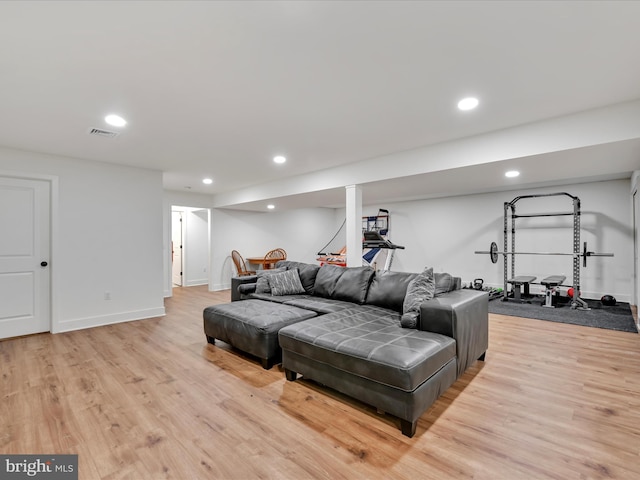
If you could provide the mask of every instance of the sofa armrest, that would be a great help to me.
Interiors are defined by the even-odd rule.
[[[445,335],[456,339],[457,369],[458,377],[472,364],[478,359],[483,356],[488,347],[488,292],[462,289],[452,291],[422,303],[418,329]]]
[[[244,295],[251,293],[255,290],[255,285],[257,281],[257,275],[248,275],[246,276],[237,276],[232,277],[231,282],[231,301],[235,301],[242,300]],[[253,284],[253,289],[251,290],[250,284]]]

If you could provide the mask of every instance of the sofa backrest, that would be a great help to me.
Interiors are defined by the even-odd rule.
[[[287,260],[283,260],[276,263],[276,268],[283,267],[289,269],[298,268],[300,279],[306,293],[321,297],[353,302],[359,304],[366,303],[397,311],[402,313],[404,300],[409,282],[419,274],[415,273],[388,271],[381,271],[375,272],[371,267],[344,267],[333,265],[320,265]],[[449,274],[437,272],[434,276],[436,287],[436,296],[461,287],[460,277],[453,277]]]
[[[369,267],[342,267],[334,265],[323,265],[320,269],[316,277],[316,281],[313,294],[316,296],[357,303],[361,304],[365,302],[370,282],[375,273],[373,269]]]
[[[404,300],[409,282],[419,274],[412,273],[389,271],[378,271],[375,275],[370,285],[366,299],[366,303],[397,311],[402,313]]]

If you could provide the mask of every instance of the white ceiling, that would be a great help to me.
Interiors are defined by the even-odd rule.
[[[640,99],[640,2],[504,2],[370,1],[334,2],[221,2],[156,1],[124,2],[4,2],[0,2],[0,146],[162,170],[165,188],[217,195],[409,150]],[[384,182],[363,182],[365,202],[390,201],[428,195],[460,194],[506,188],[501,175],[508,160]],[[640,143],[632,141],[589,149],[588,155],[598,154],[586,178],[619,178],[640,167]],[[552,153],[530,159],[538,165],[520,185],[534,185],[582,179],[578,155]],[[337,206],[343,203],[343,189],[333,189],[279,198],[279,205]],[[460,97],[476,95],[481,103],[477,111],[460,113],[455,106]],[[102,119],[109,113],[118,113],[130,122],[123,130],[106,125]],[[88,135],[91,127],[121,132],[114,139]],[[276,165],[270,160],[276,153],[288,157],[286,165]],[[252,201],[236,207],[264,209],[262,201]],[[209,187],[200,182],[205,175],[215,180]]]

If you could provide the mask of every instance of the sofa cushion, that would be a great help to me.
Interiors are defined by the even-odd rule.
[[[305,290],[301,283],[297,268],[293,269],[271,275],[268,278],[272,295],[277,296],[287,295],[304,294]]]
[[[338,279],[334,290],[330,298],[360,304],[364,304],[368,289],[372,278],[376,271],[370,267],[362,266],[364,267],[351,267],[343,268],[344,272]]]
[[[448,363],[455,360],[455,339],[443,335],[417,330],[401,328],[399,324],[400,314],[370,305],[362,305],[338,312],[314,318],[282,328],[279,333],[279,343],[283,350],[291,351],[324,364],[328,364],[343,371],[409,392],[413,391]]]
[[[426,268],[422,273],[409,282],[403,305],[403,314],[401,320],[401,326],[405,328],[417,328],[418,320],[420,313],[420,307],[422,303],[433,298],[435,291],[435,285],[433,273],[433,267]]]
[[[266,270],[259,270],[257,273],[256,289],[255,290],[256,293],[264,293],[271,294],[271,288],[268,279],[269,275],[286,271],[285,267]]]
[[[272,293],[266,294],[252,293],[247,296],[247,299],[262,300],[277,303],[286,303],[291,300],[303,298],[312,297],[305,294],[287,295],[277,296],[270,294]]]
[[[313,294],[322,297],[331,298],[335,289],[338,280],[344,273],[346,269],[335,265],[323,265],[319,270],[316,277]]]
[[[297,296],[279,297],[271,297],[274,298],[283,298],[287,299],[283,303],[313,311],[322,314],[331,313],[345,310],[354,306],[353,302],[347,302],[329,298],[305,295],[295,295]]]
[[[276,263],[276,267],[284,267],[290,270],[297,267],[301,283],[307,294],[312,294],[317,274],[320,268],[320,265],[287,260],[283,260]]]
[[[402,313],[404,300],[409,282],[419,274],[413,273],[387,271],[382,271],[375,274],[371,283],[366,299],[366,304],[375,305]]]

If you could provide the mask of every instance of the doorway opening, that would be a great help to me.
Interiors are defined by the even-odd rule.
[[[190,207],[172,205],[171,210],[171,288],[184,287],[209,284],[210,240],[210,229],[211,213],[208,208]]]
[[[172,287],[183,287],[183,211],[172,211],[172,239],[171,243],[172,263]]]

